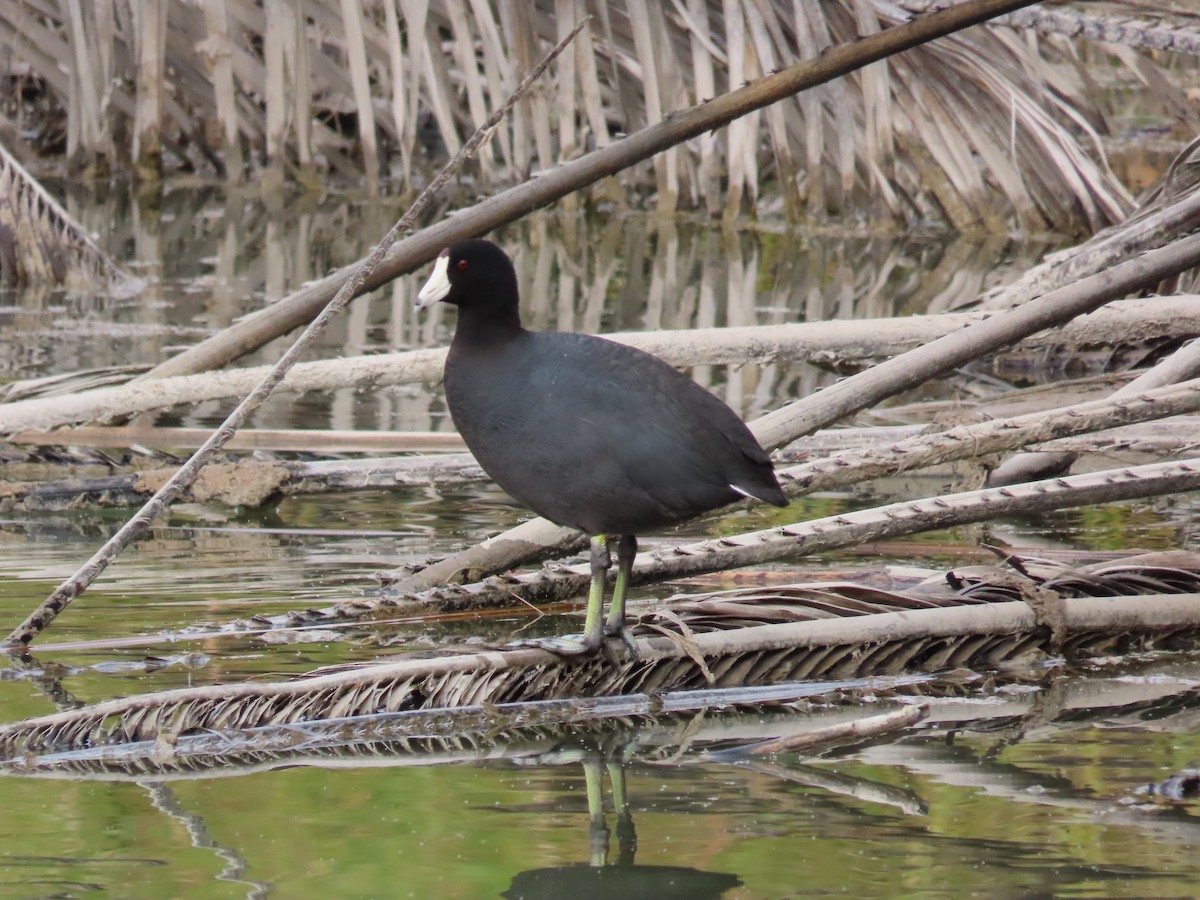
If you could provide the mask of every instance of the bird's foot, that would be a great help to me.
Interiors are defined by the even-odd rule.
[[[617,639],[622,643],[632,658],[636,660],[641,658],[635,642],[628,632],[624,622],[616,624],[606,623],[604,627],[604,636],[608,639]]]
[[[634,641],[623,626],[614,628],[606,626],[602,634],[592,637],[586,634],[564,635],[541,638],[533,638],[515,641],[505,644],[503,650],[538,649],[566,658],[591,656],[601,651],[614,664],[620,661],[615,653],[615,644],[618,640],[634,660],[641,658]]]
[[[584,634],[566,635],[542,638],[534,638],[514,641],[504,645],[504,649],[539,649],[566,658],[580,657],[593,655],[600,650],[603,640],[602,635],[589,640],[589,636]]]

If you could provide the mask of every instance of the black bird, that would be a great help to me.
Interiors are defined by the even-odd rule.
[[[658,357],[610,340],[582,334],[528,332],[520,323],[517,277],[511,261],[501,248],[483,239],[458,242],[441,252],[416,304],[420,310],[442,300],[458,307],[458,321],[445,364],[444,383],[448,407],[456,427],[486,473],[519,503],[557,524],[577,529],[591,536],[592,579],[583,639],[551,640],[540,644],[561,654],[594,652],[607,634],[624,638],[624,614],[628,579],[637,548],[635,535],[674,524],[748,496],[782,507],[788,505],[767,455],[738,416],[723,402]],[[618,567],[609,617],[601,623],[610,536],[615,538]]]

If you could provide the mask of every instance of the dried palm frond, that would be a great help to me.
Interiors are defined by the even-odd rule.
[[[1108,44],[1120,44],[1131,48],[1179,53],[1200,56],[1200,17],[1194,10],[1172,9],[1157,0],[1112,0],[1105,2],[1090,0],[1085,8],[1058,4],[1053,6],[1040,4],[1035,7],[1019,10],[998,18],[997,22],[1034,30],[1041,34],[1056,34],[1074,38],[1080,37]],[[910,12],[917,13],[928,11],[937,5],[937,0],[899,0],[899,5]]]
[[[667,611],[644,623],[657,637],[637,639],[637,655],[565,660],[539,649],[520,649],[418,659],[356,667],[287,682],[182,689],[112,701],[0,727],[0,751],[6,756],[183,736],[207,730],[242,729],[424,709],[697,689],[778,684],[790,681],[841,679],[966,667],[991,667],[1007,661],[1040,658],[1050,651],[1070,657],[1113,654],[1164,646],[1190,646],[1200,632],[1200,593],[1160,593],[1173,587],[1194,588],[1200,575],[1200,561],[1195,554],[1169,554],[1081,571],[1070,584],[1116,579],[1123,590],[1152,590],[1151,594],[1079,598],[1057,593],[1021,573],[1000,578],[1003,585],[1019,584],[1021,600],[985,597],[977,589],[968,603],[941,588],[921,594],[854,590],[834,604],[827,586],[799,588],[772,598],[774,610],[758,605],[772,623],[743,627],[753,602],[731,611],[734,628],[694,629],[679,611]],[[722,615],[721,604],[708,603],[698,615],[706,624]]]
[[[433,710],[420,710],[306,723],[301,727],[269,726],[172,737],[165,741],[113,745],[0,761],[0,773],[70,775],[101,774],[115,778],[154,771],[172,778],[188,778],[220,765],[227,775],[297,763],[315,765],[360,759],[400,765],[430,765],[477,759],[549,759],[565,750],[623,746],[619,754],[627,760],[640,753],[661,758],[665,748],[684,742],[677,752],[762,737],[764,716],[769,717],[769,732],[781,737],[813,732],[814,717],[795,715],[795,705],[816,697],[826,704],[868,693],[874,696],[931,684],[931,676],[917,675],[745,688],[683,691],[660,694],[530,702]],[[958,684],[932,689],[935,693],[958,692]]]
[[[116,281],[130,286],[133,280],[106,254],[101,250],[83,228],[69,214],[20,164],[4,147],[0,145],[0,284],[8,286],[34,284],[69,285],[94,290],[111,288]]]
[[[1065,597],[1094,597],[1200,593],[1200,554],[1178,551],[1139,555],[1125,560],[1075,567],[1059,562],[1001,553],[1006,567],[982,566],[955,569],[910,591],[900,591],[850,583],[821,583],[732,589],[709,594],[669,597],[663,606],[646,612],[633,620],[634,634],[653,634],[665,630],[698,633],[763,625],[945,607],[950,601],[955,605],[1025,600],[1031,584]],[[1009,577],[1015,571],[1021,579]]]
[[[1140,727],[1149,719],[1161,725],[1173,715],[1190,717],[1178,729],[1187,729],[1196,705],[1194,685],[1184,678],[1124,679],[1074,677],[1050,682],[1051,692],[990,693],[986,704],[973,703],[966,718],[961,696],[979,693],[980,684],[957,671],[944,680],[921,675],[779,685],[766,688],[720,689],[575,701],[546,701],[452,710],[415,711],[318,722],[163,737],[159,740],[95,746],[0,760],[0,774],[30,777],[162,782],[243,775],[297,765],[339,767],[420,766],[503,760],[546,766],[607,761],[648,765],[731,762],[747,765],[747,750],[783,752],[846,725],[847,712],[892,696],[906,703],[900,711],[926,711],[925,731],[1028,732],[1034,715],[1042,732],[1094,727],[1097,721]],[[922,810],[919,798],[881,785],[856,784],[855,795],[911,813]],[[827,775],[790,764],[779,776],[821,788],[831,787]],[[1156,796],[1172,801],[1196,782],[1191,770],[1168,779]],[[771,734],[771,747],[761,744]]]

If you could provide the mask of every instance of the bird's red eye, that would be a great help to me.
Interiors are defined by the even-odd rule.
[[[457,262],[456,266],[459,271],[465,271],[468,267],[468,262],[466,259],[462,259]]]

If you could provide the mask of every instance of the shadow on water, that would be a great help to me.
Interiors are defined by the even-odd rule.
[[[1196,660],[1184,655],[1098,664],[1085,670],[994,673],[943,691],[862,693],[754,714],[726,711],[587,732],[479,736],[454,747],[380,741],[320,754],[229,759],[190,772],[86,770],[80,760],[49,777],[8,774],[0,826],[0,897],[83,896],[104,891],[127,897],[785,897],[845,893],[861,896],[1191,896],[1199,873],[1195,809],[1185,804],[1154,804],[1136,789],[1200,765]],[[479,636],[501,640],[526,633],[534,616],[526,610],[458,621],[394,621],[371,632],[320,630],[295,643],[267,635],[205,635],[178,641],[187,626],[334,602],[374,592],[373,572],[461,547],[526,517],[491,487],[288,498],[262,510],[183,504],[132,549],[39,641],[38,658],[0,670],[0,718],[7,721],[148,690],[280,676]],[[599,332],[878,317],[958,309],[1042,255],[1039,245],[915,234],[892,237],[752,229],[725,232],[708,222],[631,214],[599,220],[551,209],[496,235],[515,254],[530,327]],[[123,262],[154,281],[146,294],[129,299],[37,292],[0,294],[0,380],[11,380],[105,366],[150,365],[360,255],[397,214],[387,203],[313,195],[271,200],[204,187],[169,190],[159,205],[141,205],[116,192],[103,203],[67,192],[70,209]],[[1176,547],[1190,543],[1190,508],[1115,506],[938,534],[920,554],[910,544],[898,561],[936,563],[941,553],[974,550],[984,538],[1050,551]],[[14,625],[125,520],[123,510],[0,511],[0,617]],[[447,430],[441,392],[406,384],[373,392],[276,397],[254,420],[257,427]],[[449,338],[453,314],[414,315],[410,305],[424,273],[415,273],[351,307],[322,340],[322,358],[441,345]],[[917,730],[801,760],[792,755],[721,763],[706,754],[741,741],[857,716],[869,705],[911,702],[917,695],[934,705],[931,720]],[[692,374],[748,417],[837,379],[811,364],[698,367]],[[164,413],[161,422],[213,425],[229,403]],[[795,509],[817,516],[870,501],[841,494],[811,498]],[[732,522],[718,513],[682,529],[692,536],[718,533]],[[276,358],[284,346],[276,341],[242,364]],[[87,455],[77,462],[106,469],[105,459]],[[738,512],[738,527],[766,513]]]

